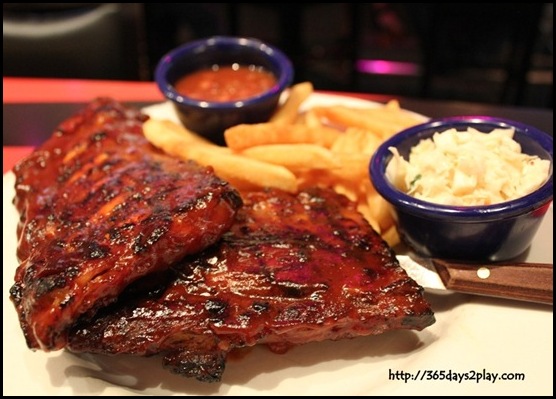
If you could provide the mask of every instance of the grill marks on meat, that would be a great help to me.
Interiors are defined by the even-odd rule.
[[[68,346],[74,352],[147,355],[164,353],[163,364],[172,372],[210,382],[219,381],[224,370],[227,353],[234,348],[263,344],[282,352],[292,345],[328,339],[334,340],[382,333],[394,329],[422,329],[435,322],[432,310],[422,296],[422,290],[399,265],[391,250],[356,210],[354,204],[331,190],[311,189],[300,193],[296,196],[275,190],[248,194],[234,224],[218,243],[199,254],[190,256],[164,273],[133,285],[121,297],[119,302],[101,311],[92,319],[83,319],[71,331]]]
[[[197,252],[216,242],[223,232],[228,230],[241,203],[238,193],[214,175],[212,170],[193,163],[185,163],[161,153],[150,144],[142,134],[142,124],[147,117],[110,99],[97,99],[80,112],[62,123],[50,139],[15,167],[16,185],[15,205],[21,216],[17,229],[19,240],[17,256],[20,261],[10,293],[29,347],[33,349],[54,350],[66,346],[66,329],[82,314],[92,314],[99,308],[111,302],[133,281],[155,271],[165,269],[188,254]]]

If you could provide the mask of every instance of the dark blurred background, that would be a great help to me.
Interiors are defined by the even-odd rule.
[[[311,80],[317,90],[348,91],[548,108],[553,107],[553,3],[453,3],[449,4],[371,3],[310,3],[305,4],[265,3],[3,3],[3,76],[51,77],[127,80],[152,80],[154,68],[162,55],[174,47],[194,39],[214,35],[239,35],[256,37],[279,47],[292,58],[296,71],[296,81]]]

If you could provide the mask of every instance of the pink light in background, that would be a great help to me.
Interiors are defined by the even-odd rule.
[[[404,75],[420,75],[420,70],[419,65],[409,62],[402,62],[383,60],[377,60],[361,59],[357,61],[356,66],[357,70],[362,73],[377,74]]]

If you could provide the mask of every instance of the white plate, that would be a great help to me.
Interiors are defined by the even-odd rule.
[[[130,356],[76,356],[64,351],[49,353],[30,351],[27,347],[8,293],[17,263],[15,256],[17,213],[12,204],[14,192],[14,175],[10,172],[3,177],[3,262],[4,268],[3,291],[3,395],[274,395],[278,396],[303,395],[335,396],[362,395],[553,395],[553,307],[455,294],[427,295],[436,314],[437,323],[422,331],[393,331],[381,335],[334,342],[313,343],[295,348],[283,355],[274,354],[262,347],[255,347],[240,358],[229,360],[221,384],[208,384],[174,375],[162,369],[160,357],[138,358]],[[552,262],[553,244],[553,213],[551,208],[528,254],[528,260]],[[373,107],[378,104],[350,98],[318,94],[309,99],[307,106],[337,103]],[[165,102],[146,109],[152,116],[167,117],[174,113]],[[400,373],[420,374],[415,380],[403,381]],[[502,380],[503,373],[507,373],[514,380]]]
[[[341,96],[332,94],[318,93],[313,93],[309,98],[304,101],[300,109],[303,111],[316,106],[329,106],[342,105],[361,108],[376,108],[381,107],[385,104],[360,99],[352,97]],[[171,102],[167,101],[143,108],[143,111],[152,117],[158,119],[168,119],[180,124],[180,122]],[[429,118],[411,111],[405,110],[407,112],[418,118],[420,118],[425,122]],[[284,101],[287,96],[287,92],[285,92],[281,100]]]

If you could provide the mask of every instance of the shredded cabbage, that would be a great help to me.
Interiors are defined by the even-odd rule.
[[[496,129],[486,134],[470,127],[467,131],[457,131],[453,129],[435,133],[431,138],[422,140],[411,149],[407,162],[394,147],[388,148],[394,156],[387,166],[386,175],[389,181],[399,189],[417,198],[427,201],[446,205],[469,206],[494,204],[518,198],[530,193],[542,185],[548,177],[551,161],[522,153],[520,144],[513,139],[514,129]]]

